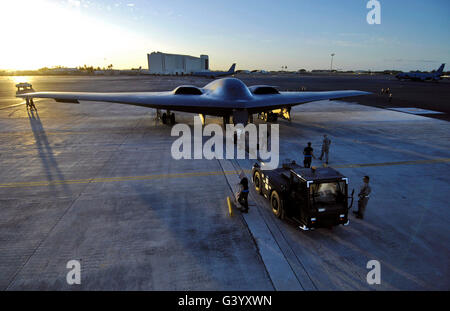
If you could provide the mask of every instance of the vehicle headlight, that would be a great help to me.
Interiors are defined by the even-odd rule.
[[[345,218],[345,214],[340,214],[340,218]]]
[[[318,212],[323,212],[327,209],[323,208],[320,208],[319,207]]]

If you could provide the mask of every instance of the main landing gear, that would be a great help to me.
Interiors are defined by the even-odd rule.
[[[287,108],[282,108],[266,112],[264,112],[258,113],[258,118],[264,121],[265,122],[277,122],[278,118],[285,119],[283,120],[291,121],[291,116],[290,112],[291,108],[289,107]]]
[[[175,116],[175,114],[168,111],[164,113],[161,114],[160,110],[158,109],[156,114],[156,118],[161,120],[163,124],[172,125],[174,125],[176,121]]]
[[[277,114],[270,112],[263,112],[258,114],[258,118],[264,121],[265,122],[276,122],[278,118],[278,114]]]

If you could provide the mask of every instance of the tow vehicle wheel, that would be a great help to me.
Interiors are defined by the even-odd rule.
[[[167,114],[165,113],[163,113],[161,119],[163,124],[167,124]]]
[[[175,115],[173,112],[170,116],[170,122],[172,125],[175,124]]]
[[[262,192],[262,182],[261,177],[259,172],[255,172],[253,179],[254,184],[256,192],[259,194],[263,193]]]
[[[282,202],[277,191],[273,191],[271,194],[270,199],[272,210],[275,216],[281,219],[285,218],[284,217],[284,213],[283,209]]]

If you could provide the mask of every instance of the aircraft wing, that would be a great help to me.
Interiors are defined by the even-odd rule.
[[[112,93],[99,93],[77,92],[39,92],[16,95],[18,97],[27,98],[51,98],[58,102],[75,103],[82,101],[105,102],[125,104],[145,107],[159,109],[165,109],[173,111],[177,111],[197,113],[214,114],[214,109],[228,108],[223,101],[209,96],[199,95],[179,95],[175,94],[171,91],[166,92],[134,92]]]
[[[59,102],[76,103],[80,101],[108,102],[126,104],[175,111],[198,113],[220,116],[230,114],[233,109],[247,109],[250,113],[254,113],[276,109],[290,107],[304,103],[322,100],[334,99],[371,94],[367,92],[350,90],[350,91],[305,92],[282,92],[275,94],[269,94],[253,95],[244,99],[231,99],[225,95],[223,97],[212,94],[206,92],[202,94],[176,94],[173,92],[141,92],[119,93],[97,93],[75,92],[39,92],[22,94],[18,94],[17,97],[42,98],[52,98]]]
[[[372,93],[362,91],[352,90],[346,90],[342,91],[335,91],[313,92],[280,92],[279,94],[259,95],[254,95],[254,100],[249,102],[246,107],[249,111],[253,113],[255,112],[272,110],[282,108],[290,107],[305,103],[323,100],[331,100],[356,96],[367,95]]]

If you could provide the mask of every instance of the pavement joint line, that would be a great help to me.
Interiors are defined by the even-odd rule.
[[[235,174],[235,171],[217,171],[215,172],[198,172],[186,173],[168,174],[164,174],[141,176],[113,177],[96,178],[73,180],[47,181],[25,182],[8,183],[4,183],[0,184],[0,188],[17,187],[22,187],[43,186],[50,185],[73,184],[93,183],[108,182],[131,181],[150,180],[164,178],[196,177],[216,175],[226,174],[225,175],[231,174]]]
[[[141,176],[108,177],[91,178],[87,179],[69,180],[47,181],[23,182],[0,183],[0,188],[29,187],[33,187],[55,185],[75,184],[92,183],[131,181],[141,181],[158,179],[171,178],[196,177],[219,175],[223,174],[227,175],[236,173],[236,171],[215,171],[211,172],[194,172],[186,173],[164,174]],[[356,164],[351,164],[333,165],[332,168],[348,168],[371,167],[402,165],[415,165],[424,164],[445,163],[450,162],[450,158],[438,158],[440,159],[426,160],[416,160],[392,162]],[[244,170],[245,173],[249,173],[252,170]]]
[[[84,190],[83,190],[79,192],[77,196],[69,205],[64,211],[63,213],[51,227],[49,231],[45,234],[44,238],[40,240],[37,246],[33,251],[30,256],[26,259],[22,266],[17,269],[14,274],[12,278],[7,286],[5,290],[9,290],[14,283],[17,277],[28,263],[38,250],[42,246],[53,231],[56,227],[61,221],[64,217],[74,205],[83,194]],[[101,171],[107,164],[111,159],[113,156],[112,154],[109,159],[104,164],[100,170]],[[87,184],[84,189],[86,189],[92,181],[92,179],[85,184]],[[119,149],[126,139],[126,136],[125,138],[119,146]]]
[[[248,233],[253,242],[260,260],[261,260],[262,263],[269,280],[274,290],[277,288],[272,277],[267,265],[264,260],[263,254],[261,253],[261,249],[256,239],[256,237],[250,228],[249,225],[248,221],[247,221],[242,213],[239,213],[242,221],[247,230]],[[234,167],[235,174],[239,174],[239,172],[231,161],[227,161],[224,159],[217,159],[218,162],[224,174],[225,180],[233,196],[234,196],[234,191],[233,187],[230,182],[231,182],[225,173],[225,172],[229,172],[224,170],[224,164],[228,164]],[[251,171],[249,170],[244,170],[247,171]]]
[[[32,132],[27,131],[5,132],[0,132],[0,135],[7,136],[12,136],[17,135],[17,136],[41,134],[50,135],[77,135],[108,134],[127,134],[131,133],[138,134],[146,133],[147,129],[129,131],[111,130],[100,130],[95,132],[89,131],[73,131],[69,129],[62,129],[54,131],[48,131],[43,130],[39,131],[30,131]]]
[[[249,195],[255,203],[255,207],[270,232],[274,238],[287,263],[290,267],[295,277],[303,290],[312,290],[311,286],[312,284],[313,289],[318,290],[316,285],[307,271],[303,264],[298,257],[290,244],[280,228],[275,222],[273,217],[268,217],[263,210],[266,204],[266,200],[260,195],[256,193],[253,187],[251,187]],[[310,282],[310,284],[306,281],[299,271],[293,266],[297,264],[300,265]],[[243,170],[239,162],[234,160],[233,164],[234,163],[239,167],[239,171],[243,171],[247,172],[251,170]],[[294,256],[296,261],[292,262],[293,258],[288,254],[289,250]],[[277,230],[281,236],[281,239],[276,237],[277,233]],[[251,180],[252,180],[252,176],[246,176]],[[284,245],[282,245],[284,240]]]

